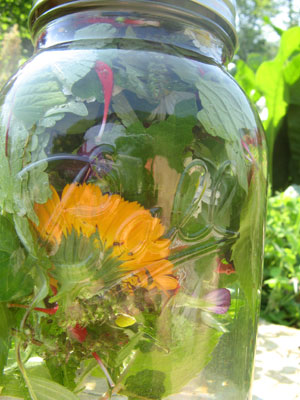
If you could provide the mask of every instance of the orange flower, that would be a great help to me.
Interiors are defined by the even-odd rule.
[[[164,291],[177,289],[178,282],[173,273],[173,265],[167,258],[170,253],[170,240],[161,238],[164,232],[164,228],[159,219],[152,216],[150,212],[136,202],[128,202],[118,195],[103,194],[98,186],[91,184],[71,184],[65,186],[60,199],[55,189],[51,186],[52,196],[45,204],[35,204],[34,208],[39,220],[39,225],[34,225],[41,238],[52,246],[59,245],[63,235],[67,238],[73,229],[79,234],[89,237],[97,231],[105,250],[112,250],[112,255],[122,261],[121,267],[124,271],[124,286],[133,289],[138,286],[150,289],[156,288]]]

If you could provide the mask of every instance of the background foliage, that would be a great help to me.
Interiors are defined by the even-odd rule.
[[[234,67],[231,72],[260,111],[262,116],[267,112],[267,117],[264,122],[269,151],[268,156],[272,194],[269,198],[266,237],[265,264],[262,304],[262,315],[272,322],[300,327],[300,299],[299,290],[300,248],[299,221],[300,209],[299,188],[284,190],[291,185],[300,184],[300,26],[300,13],[296,11],[294,0],[237,0],[239,18],[238,23],[239,49],[234,59]],[[21,63],[32,54],[33,48],[31,44],[27,24],[27,17],[32,5],[31,0],[6,0],[0,2],[0,89]],[[274,21],[281,9],[286,13],[286,30],[279,29]],[[266,26],[278,34],[278,41],[270,42],[266,34]]]
[[[295,185],[289,188],[284,192],[269,198],[269,210],[267,220],[267,230],[265,248],[265,258],[264,281],[262,301],[262,313],[263,317],[275,323],[286,325],[290,325],[300,328],[300,294],[299,289],[300,271],[300,187]]]

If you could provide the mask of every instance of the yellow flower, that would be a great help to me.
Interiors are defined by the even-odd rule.
[[[126,275],[123,283],[130,291],[137,287],[144,287],[150,290],[156,288],[163,291],[174,290],[178,287],[178,282],[173,273],[173,265],[167,258],[170,253],[170,240],[161,238],[164,232],[164,228],[159,219],[152,216],[150,212],[136,202],[128,202],[118,195],[103,194],[98,186],[91,184],[71,184],[65,186],[60,199],[55,189],[51,186],[52,196],[45,204],[35,204],[34,208],[39,220],[39,225],[34,225],[41,238],[52,246],[59,245],[63,235],[67,238],[73,229],[79,234],[89,237],[97,231],[105,250],[112,249],[112,256],[122,261],[121,267]]]

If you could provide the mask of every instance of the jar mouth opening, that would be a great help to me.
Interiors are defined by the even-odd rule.
[[[129,12],[134,6],[134,12],[145,13],[160,16],[166,15],[175,18],[180,19],[197,26],[197,22],[203,18],[212,22],[213,26],[220,31],[223,37],[227,35],[227,44],[230,48],[230,53],[233,54],[237,47],[238,40],[235,25],[235,0],[150,0],[116,0],[113,2],[110,0],[36,0],[30,13],[28,22],[31,35],[33,41],[42,28],[49,22],[64,15],[88,9],[103,9],[103,11],[116,11]],[[148,4],[151,8],[146,8]]]

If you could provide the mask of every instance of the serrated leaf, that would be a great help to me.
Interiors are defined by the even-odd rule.
[[[91,70],[95,66],[95,62],[99,56],[94,52],[90,52],[83,57],[82,54],[74,50],[70,50],[66,56],[65,54],[62,58],[57,57],[51,65],[52,70],[57,77],[67,89],[71,91],[74,84],[78,81],[86,76]],[[71,64],[72,68],[69,68]],[[59,103],[53,105],[58,105]]]
[[[237,177],[242,188],[247,192],[248,188],[247,177],[247,165],[243,153],[241,142],[241,137],[245,129],[256,129],[256,121],[254,113],[247,99],[240,90],[237,85],[229,80],[221,83],[202,79],[197,85],[201,102],[203,107],[197,114],[198,119],[208,133],[213,136],[219,137],[225,140],[225,145],[229,160],[235,165]]]
[[[21,187],[22,183],[20,179],[18,179],[17,175],[23,167],[24,158],[26,153],[29,139],[29,133],[22,122],[17,120],[13,116],[11,119],[11,123],[7,138],[4,129],[1,133],[1,150],[0,161],[1,165],[0,184],[0,197],[2,197],[3,207],[4,210],[11,213],[16,210],[16,205],[21,194]],[[19,204],[20,208],[17,212],[24,212],[24,204]],[[8,141],[8,146],[4,143]],[[8,150],[4,151],[7,146]]]
[[[209,134],[213,136],[220,137],[227,141],[236,141],[240,139],[241,134],[241,130],[248,129],[256,129],[256,121],[250,105],[246,98],[235,83],[228,78],[223,82],[216,82],[212,80],[207,80],[203,78],[196,85],[199,91],[200,100],[203,107],[197,114],[199,120]]]
[[[37,76],[34,75],[30,78],[27,77],[26,81],[19,83],[13,106],[13,112],[14,116],[22,121],[26,127],[30,129],[33,125],[37,123],[48,109],[66,103],[66,98],[61,89],[58,82],[54,79],[53,74],[46,71],[44,74]]]
[[[81,116],[87,116],[88,112],[87,108],[84,103],[80,102],[72,101],[70,101],[66,103],[61,105],[56,106],[50,109],[45,113],[45,117],[47,117],[62,113],[72,113]]]

